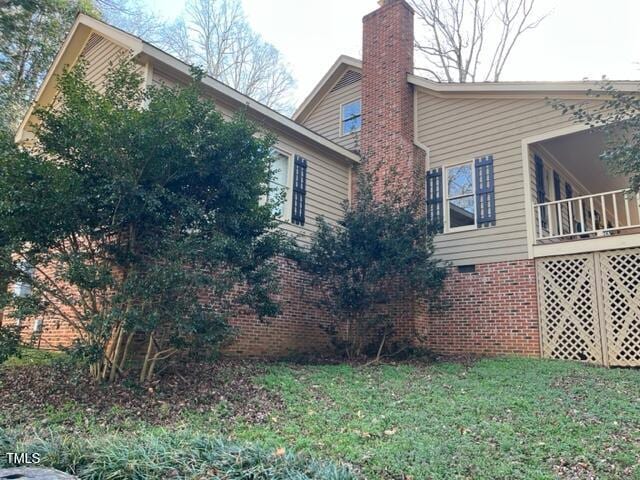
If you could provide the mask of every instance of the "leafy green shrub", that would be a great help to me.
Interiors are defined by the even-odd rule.
[[[9,358],[13,356],[20,356],[20,331],[19,327],[0,326],[0,364],[4,363]]]
[[[319,226],[312,239],[312,244],[308,254],[300,254],[302,268],[313,275],[324,294],[323,306],[330,312],[333,322],[326,329],[338,351],[344,352],[348,358],[374,354],[379,358],[384,348],[395,343],[404,343],[404,339],[393,338],[395,325],[394,306],[409,304],[417,300],[433,304],[437,301],[446,273],[444,265],[434,257],[433,236],[436,230],[429,221],[419,196],[408,198],[396,189],[386,185],[382,195],[373,195],[373,173],[365,165],[369,160],[364,158],[358,178],[356,202],[344,205],[344,218],[337,225],[318,218]]]
[[[354,480],[358,477],[345,467],[282,451],[274,451],[248,444],[237,444],[206,435],[194,434],[187,431],[169,431],[157,429],[145,432],[137,436],[107,436],[87,440],[73,437],[56,437],[54,441],[40,440],[27,446],[20,446],[21,451],[41,454],[41,465],[77,474],[81,479],[121,479],[210,478],[268,480]]]
[[[163,361],[194,351],[211,352],[234,332],[227,320],[238,304],[249,307],[260,317],[273,317],[281,310],[275,299],[277,280],[274,260],[290,243],[278,224],[275,209],[284,199],[270,194],[270,181],[276,173],[271,161],[274,138],[241,113],[227,120],[210,100],[200,97],[201,71],[195,70],[193,80],[186,88],[145,87],[135,62],[126,57],[109,68],[101,90],[86,77],[86,64],[81,62],[58,77],[59,103],[33,111],[38,119],[34,142],[39,148],[21,149],[7,139],[0,146],[0,280],[28,284],[28,293],[0,299],[0,306],[9,302],[13,319],[31,318],[37,314],[55,317],[75,331],[77,340],[68,353],[87,364],[95,380],[111,381],[136,374],[141,383],[153,379]],[[145,337],[144,362],[133,362],[134,338]],[[205,304],[201,299],[204,291],[211,300]]]

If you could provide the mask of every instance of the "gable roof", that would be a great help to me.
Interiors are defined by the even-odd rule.
[[[456,83],[438,82],[413,74],[407,74],[407,81],[413,85],[429,91],[435,95],[441,95],[458,94],[467,96],[482,95],[493,95],[505,97],[512,96],[518,96],[545,97],[551,94],[560,94],[580,96],[585,96],[589,90],[598,90],[602,82],[587,80],[582,81],[512,82],[480,82]],[[331,67],[297,109],[292,117],[295,121],[304,122],[315,108],[348,70],[362,71],[362,61],[346,55],[341,55]],[[609,81],[617,90],[629,92],[639,91],[640,87],[640,81],[625,80],[623,81]]]
[[[138,37],[84,14],[79,14],[48,71],[37,93],[34,101],[24,117],[16,134],[16,141],[22,140],[36,104],[47,105],[53,101],[57,90],[54,77],[62,72],[64,68],[76,62],[93,31],[131,52],[132,57],[137,57],[144,61],[151,60],[159,63],[181,74],[190,75],[190,66]],[[360,160],[358,155],[335,143],[261,103],[256,101],[210,76],[205,76],[201,82],[230,103],[244,106],[255,116],[273,123],[283,130],[295,134],[316,145],[357,164]]]
[[[346,72],[350,70],[358,72],[362,72],[362,64],[361,60],[345,55],[341,55],[334,63],[294,113],[292,117],[296,122],[302,122],[306,120],[309,115],[325,96],[342,77]]]

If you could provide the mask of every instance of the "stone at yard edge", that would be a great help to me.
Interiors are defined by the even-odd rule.
[[[18,468],[0,469],[0,480],[73,480],[78,478],[76,477],[56,470],[50,469],[27,467],[20,467]]]

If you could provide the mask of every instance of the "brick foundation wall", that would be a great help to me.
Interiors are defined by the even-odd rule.
[[[239,329],[239,334],[223,351],[226,355],[248,357],[283,357],[296,354],[325,353],[331,350],[330,340],[322,327],[328,325],[330,320],[328,314],[318,306],[321,296],[318,289],[311,284],[309,275],[301,271],[292,261],[280,259],[278,263],[278,273],[280,280],[280,289],[276,298],[281,306],[282,312],[281,316],[264,321],[259,320],[255,314],[246,311],[233,315],[230,319],[230,324]]]
[[[77,336],[77,332],[67,323],[54,317],[48,317],[43,319],[41,332],[36,335],[34,331],[35,319],[28,319],[22,323],[22,327],[21,334],[23,342],[37,348],[48,350],[57,350],[61,347],[67,347],[71,345],[73,341]],[[14,325],[16,321],[6,316],[4,321],[6,325]]]
[[[325,353],[331,350],[330,340],[322,327],[329,323],[329,315],[317,305],[321,299],[319,290],[311,285],[309,276],[298,268],[293,262],[283,259],[278,259],[278,275],[280,279],[280,287],[276,298],[280,303],[282,312],[280,316],[263,321],[259,320],[256,315],[246,309],[233,314],[229,319],[230,324],[238,329],[237,336],[224,346],[223,353],[229,356],[256,357],[282,357],[299,354]],[[41,334],[32,338],[35,319],[23,322],[22,336],[25,342],[33,342],[34,346],[44,349],[57,349],[61,346],[70,346],[78,334],[66,321],[53,317],[44,318]],[[9,315],[5,315],[3,321],[5,325],[12,325],[16,322]],[[214,301],[204,296],[203,301]]]
[[[527,356],[539,356],[540,349],[536,286],[535,264],[533,260],[478,264],[474,273],[459,273],[456,267],[451,267],[445,286],[442,298],[449,303],[449,308],[441,312],[431,312],[416,317],[416,330],[419,337],[423,339],[422,345],[435,352],[448,355],[473,354],[494,356],[498,355],[513,354]]]

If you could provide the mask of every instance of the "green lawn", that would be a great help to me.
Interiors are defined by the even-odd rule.
[[[263,447],[266,452],[298,452],[330,461],[349,464],[359,478],[374,479],[640,479],[640,371],[591,367],[573,363],[520,359],[494,359],[467,365],[456,363],[380,365],[366,367],[342,365],[303,366],[290,364],[262,365],[253,375],[253,383],[268,390],[259,406],[264,415],[245,416],[232,413],[233,405],[225,402],[196,409],[185,407],[165,428],[218,437],[240,444],[247,442]],[[95,439],[105,435],[149,434],[158,424],[151,420],[121,417],[126,405],[117,410],[116,420],[95,419],[91,410],[70,401],[65,407],[35,412],[25,431],[70,433],[73,438],[84,436]],[[235,366],[230,365],[221,372],[222,378],[232,378]],[[233,391],[227,397],[233,402]]]

